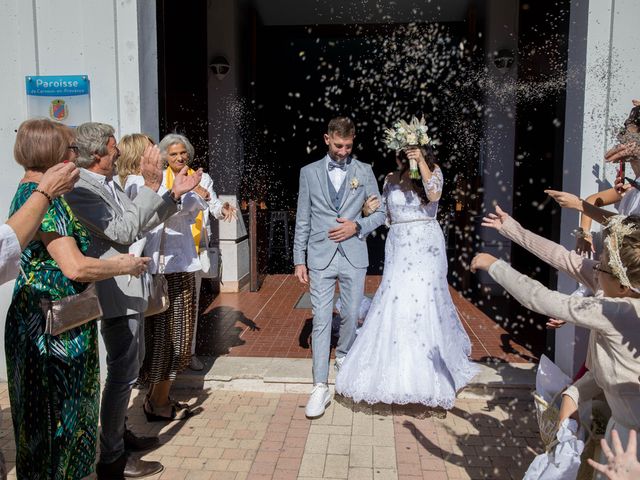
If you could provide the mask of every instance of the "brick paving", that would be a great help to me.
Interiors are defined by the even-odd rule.
[[[311,309],[298,309],[294,308],[300,297],[307,289],[292,275],[268,275],[258,292],[220,293],[199,318],[197,354],[216,356],[224,355],[250,357],[310,358]],[[455,290],[451,288],[451,294],[472,343],[472,359],[478,361],[496,360],[513,363],[537,362],[536,355],[523,346],[515,342],[507,331],[464,298]],[[381,280],[381,276],[367,276],[365,292],[370,295],[374,294]]]
[[[322,418],[310,421],[303,416],[307,394],[284,394],[211,390],[177,390],[175,397],[199,406],[199,413],[185,421],[165,424],[147,423],[141,409],[143,393],[136,391],[129,410],[130,424],[137,433],[160,435],[161,446],[145,455],[145,459],[162,461],[166,470],[150,480],[303,480],[336,479],[356,480],[419,479],[424,480],[486,478],[505,480],[520,479],[533,457],[541,448],[531,401],[511,399],[497,400],[459,398],[454,409],[448,412],[430,410],[420,406],[355,405],[343,398],[335,398]],[[13,461],[15,457],[6,384],[0,384],[0,402],[4,415],[1,432],[0,445],[8,462],[10,479],[16,479]]]

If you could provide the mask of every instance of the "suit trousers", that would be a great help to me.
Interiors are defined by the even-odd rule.
[[[144,359],[144,313],[123,316],[101,320],[101,331],[107,355],[107,375],[102,397],[100,413],[101,428],[100,439],[100,463],[111,463],[118,459],[124,452],[124,442],[125,420],[132,389],[138,377],[140,368]]]
[[[327,383],[328,379],[331,343],[331,329],[334,306],[335,282],[339,282],[342,311],[339,337],[335,354],[337,358],[345,356],[354,342],[360,304],[364,295],[364,284],[366,273],[366,268],[357,268],[353,266],[339,249],[335,254],[330,263],[325,269],[319,270],[309,269],[310,295],[313,312],[312,349],[313,373],[314,383]]]

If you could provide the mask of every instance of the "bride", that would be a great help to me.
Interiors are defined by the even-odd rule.
[[[336,392],[357,402],[399,404],[416,403],[449,409],[454,406],[456,392],[467,384],[478,370],[468,359],[471,349],[469,339],[460,322],[448,289],[447,278],[447,264],[444,237],[436,217],[443,186],[443,176],[430,147],[426,145],[422,147],[411,147],[400,150],[397,159],[399,169],[386,177],[383,189],[382,201],[386,208],[390,228],[385,246],[385,263],[382,281],[375,295],[363,326],[339,370],[336,379]],[[409,162],[418,168],[408,169]]]

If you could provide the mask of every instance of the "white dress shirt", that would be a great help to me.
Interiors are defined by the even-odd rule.
[[[21,248],[17,237],[13,229],[8,224],[2,224],[0,227],[0,285],[15,279],[19,273],[21,253]]]
[[[114,198],[119,206],[123,207],[116,193],[113,177],[112,179],[107,179],[107,177],[101,174],[94,172],[85,169],[86,173],[95,179],[107,189]]]
[[[208,204],[197,193],[187,192],[181,198],[181,202],[178,206],[178,211],[163,223],[155,227],[145,234],[146,241],[143,252],[145,256],[152,257],[147,271],[153,274],[160,273],[194,272],[202,269],[196,250],[190,226],[194,223],[199,212],[208,208]],[[139,175],[128,175],[124,189],[128,196],[133,199],[144,184],[144,178]],[[165,170],[161,187],[158,191],[159,195],[166,192],[166,170]]]
[[[342,184],[345,180],[347,174],[346,170],[341,170],[343,169],[335,168],[329,171],[329,162],[332,160],[328,154],[326,157],[326,166],[328,173],[330,179],[337,193],[341,189]],[[346,163],[347,159],[344,160]]]

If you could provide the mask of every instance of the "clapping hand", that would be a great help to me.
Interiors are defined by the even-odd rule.
[[[200,196],[203,200],[208,201],[210,200],[210,194],[206,189],[199,185],[195,187],[193,191]]]
[[[237,209],[228,202],[225,202],[223,206],[221,211],[223,216],[223,220],[227,222],[231,222],[233,220],[237,220]]]
[[[145,149],[141,158],[140,167],[140,172],[144,179],[146,186],[156,192],[157,192],[162,182],[163,174],[163,168],[161,156],[159,148],[155,145],[148,145]]]
[[[175,176],[172,191],[174,198],[180,198],[184,194],[196,188],[200,183],[202,176],[203,170],[199,169],[191,175],[188,175],[189,166],[184,166]]]
[[[623,448],[617,430],[611,432],[612,451],[605,439],[601,440],[602,451],[607,459],[607,464],[601,464],[589,458],[588,463],[597,471],[602,473],[610,480],[634,480],[640,478],[640,464],[637,459],[637,439],[635,430],[630,430],[626,452]]]
[[[504,212],[497,204],[495,208],[496,214],[490,213],[484,217],[481,224],[482,226],[497,229],[495,230],[500,230],[505,221],[510,217],[506,212]]]
[[[52,198],[56,198],[72,190],[79,177],[79,170],[74,163],[70,162],[65,163],[60,163],[53,166],[46,170],[41,179],[38,188],[48,193]]]

